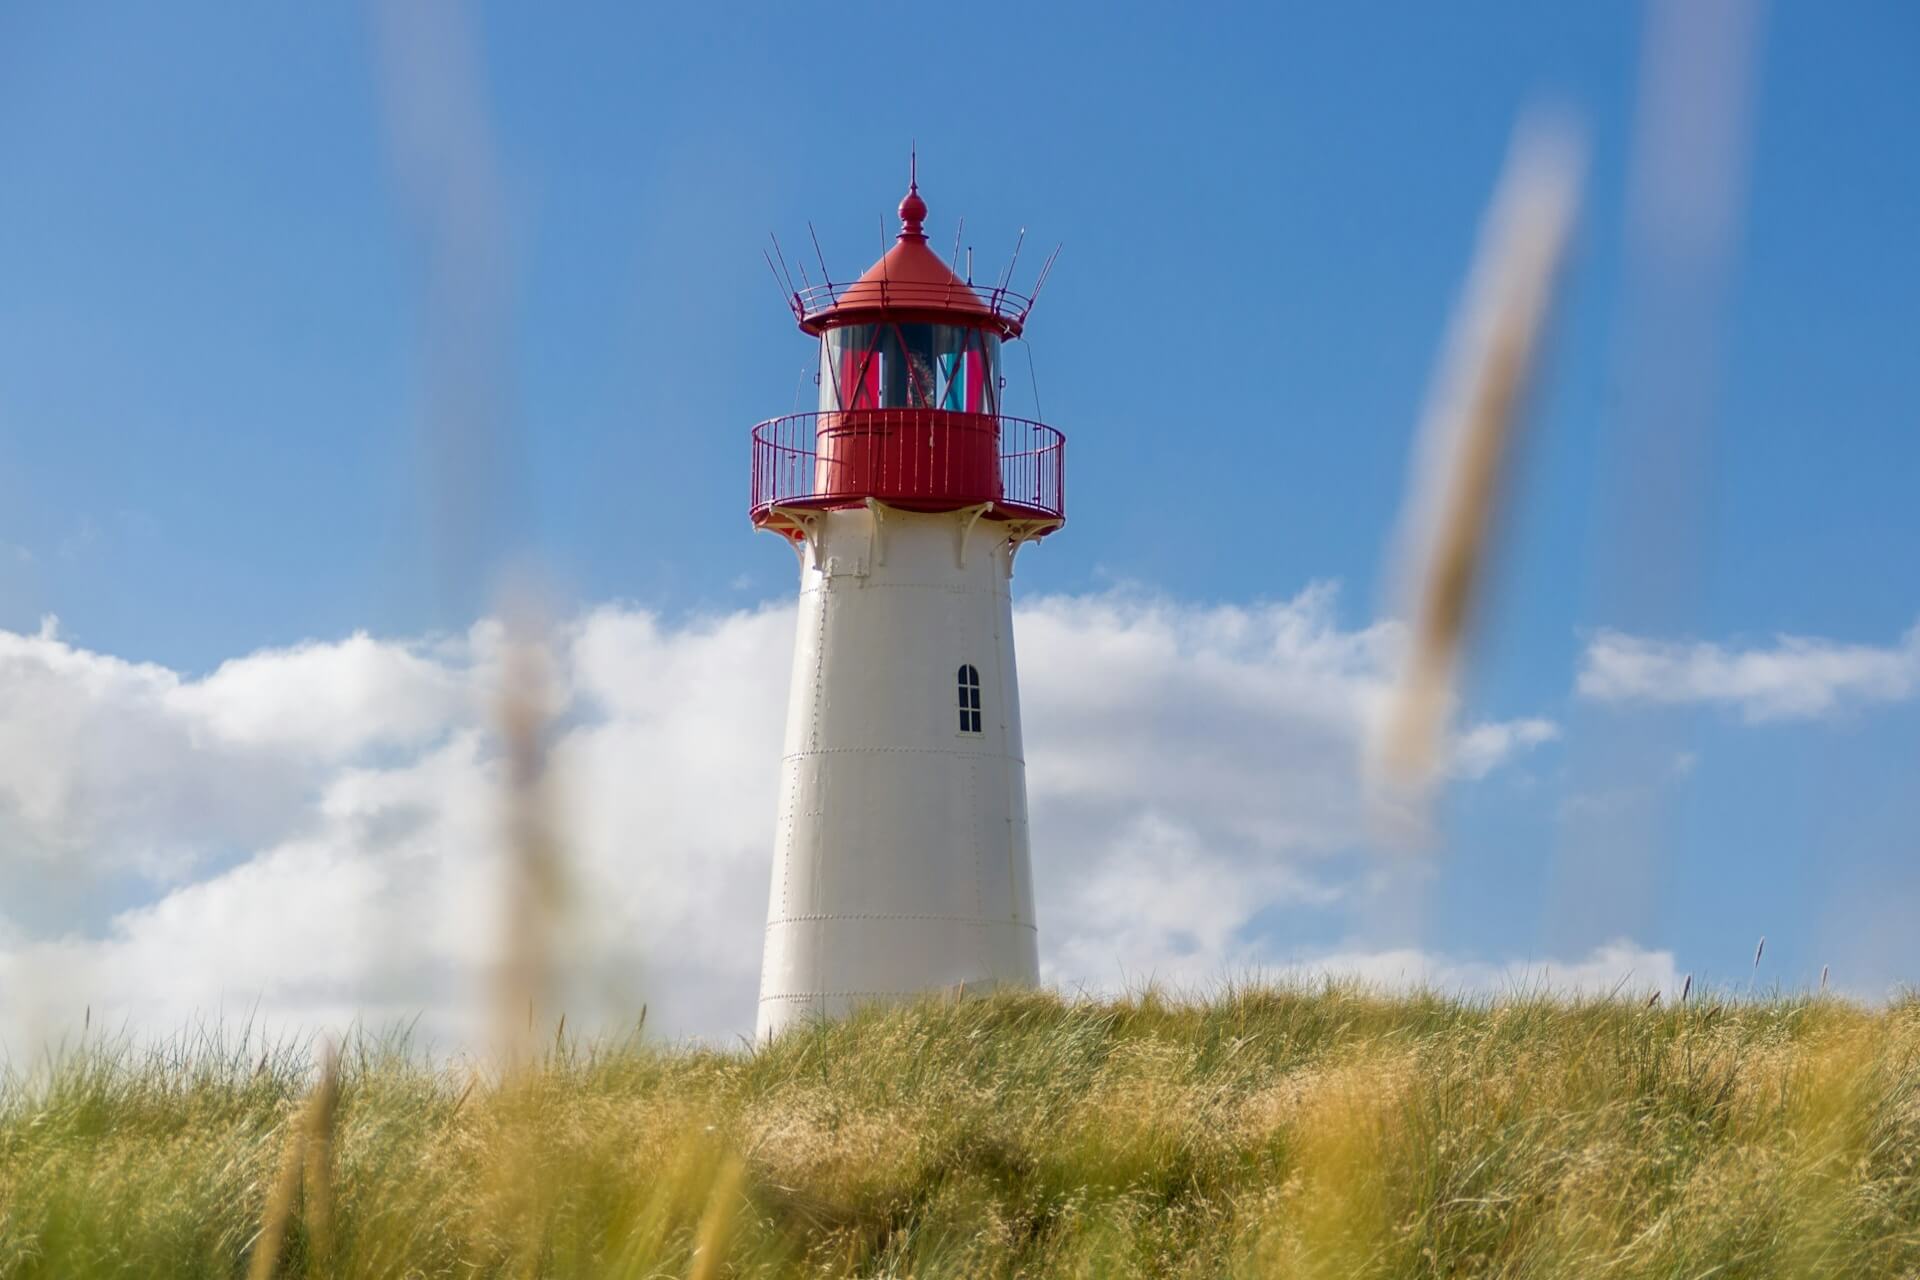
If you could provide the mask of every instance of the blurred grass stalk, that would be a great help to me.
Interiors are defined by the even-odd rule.
[[[269,1280],[278,1271],[296,1200],[300,1200],[306,1233],[307,1275],[328,1274],[331,1265],[334,1164],[334,1134],[341,1088],[338,1050],[329,1043],[323,1050],[319,1076],[287,1132],[280,1166],[266,1202],[259,1232],[250,1250],[247,1280]]]
[[[513,245],[491,116],[481,16],[452,0],[380,0],[371,10],[386,128],[397,193],[417,230],[426,279],[423,388],[420,440],[436,580],[445,604],[457,612],[472,607],[490,579],[505,578],[493,603],[502,635],[492,719],[501,751],[503,876],[500,941],[491,988],[493,1047],[503,1079],[534,1062],[540,1020],[558,1017],[559,957],[568,903],[559,806],[551,773],[552,722],[560,709],[549,618],[536,577],[510,567],[517,534],[524,534],[524,503],[515,462],[512,368]]]
[[[502,637],[495,721],[502,748],[504,866],[501,945],[494,993],[496,1045],[502,1076],[510,1076],[533,1063],[542,1020],[565,1016],[555,1006],[560,986],[558,956],[569,902],[564,848],[549,748],[558,701],[549,629],[529,590],[507,592],[501,611]]]
[[[1764,0],[1649,0],[1644,15],[1618,243],[1618,276],[1601,376],[1608,389],[1591,457],[1590,547],[1579,588],[1578,614],[1630,635],[1685,637],[1702,627],[1713,567],[1713,514],[1720,488],[1716,454],[1752,158],[1759,140],[1758,92],[1766,63]],[[1674,785],[1675,769],[1698,752],[1698,711],[1679,706],[1660,716],[1618,716],[1575,700],[1561,766],[1567,798],[1594,797],[1601,804],[1564,806],[1551,855],[1543,932],[1571,951],[1621,936],[1641,937],[1665,927],[1673,863],[1682,856],[1686,788]]]
[[[1401,533],[1397,578],[1409,635],[1398,681],[1370,740],[1369,778],[1377,822],[1390,836],[1415,842],[1426,832],[1428,797],[1445,767],[1447,733],[1462,655],[1501,502],[1506,459],[1517,434],[1578,207],[1585,147],[1569,124],[1534,117],[1520,126],[1485,223],[1469,281],[1453,323],[1416,445]]]

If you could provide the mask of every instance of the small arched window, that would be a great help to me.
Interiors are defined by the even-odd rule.
[[[959,728],[962,733],[981,733],[983,726],[982,720],[980,678],[977,670],[972,664],[962,664],[957,671]]]

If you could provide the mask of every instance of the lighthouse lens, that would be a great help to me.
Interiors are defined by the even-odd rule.
[[[998,412],[999,336],[985,331],[950,325],[889,323],[840,327],[822,335],[821,412],[887,408],[919,408],[971,413]]]

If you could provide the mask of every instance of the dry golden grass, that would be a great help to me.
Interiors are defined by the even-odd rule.
[[[334,1093],[298,1050],[207,1044],[150,1055],[96,1043],[8,1084],[0,1095],[0,1276],[819,1276],[1896,1276],[1920,1274],[1920,1003],[1869,1010],[1828,998],[1698,1002],[1676,1008],[1530,998],[1475,1002],[1330,989],[1230,990],[1211,1000],[1066,1004],[1045,994],[931,1002],[799,1032],[756,1052],[561,1042],[537,1062],[488,1082],[389,1045],[349,1044]]]

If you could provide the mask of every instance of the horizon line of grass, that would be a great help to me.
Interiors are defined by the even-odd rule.
[[[1180,1009],[1261,997],[1338,996],[1398,1004],[1440,1003],[1480,1012],[1510,1004],[1543,1004],[1575,1009],[1597,1006],[1679,1010],[1797,1004],[1829,1004],[1873,1012],[1920,1000],[1920,987],[1897,985],[1878,998],[1826,987],[1755,987],[1750,980],[1729,979],[1712,985],[1689,974],[1673,1000],[1662,987],[1633,986],[1630,972],[1608,989],[1558,987],[1548,977],[1525,974],[1494,990],[1400,983],[1346,974],[1263,976],[1256,972],[1247,977],[1230,976],[1209,983],[1184,985],[1151,977],[1128,983],[1117,992],[1044,986],[1011,993],[1055,999],[1065,1008],[1139,1005]],[[426,1009],[373,1026],[358,1015],[340,1030],[315,1025],[264,1031],[257,1006],[230,1025],[222,1015],[192,1015],[180,1029],[155,1036],[125,1020],[115,1027],[94,1027],[91,1005],[85,1005],[82,1035],[46,1041],[33,1051],[24,1071],[9,1044],[0,1039],[0,1094],[74,1053],[143,1054],[159,1061],[205,1068],[216,1061],[261,1066],[251,1055],[259,1053],[268,1065],[291,1056],[314,1070],[327,1046],[341,1053],[453,1061],[482,1072],[494,1066],[485,1047],[470,1038],[453,1037],[445,1045],[419,1036]],[[568,1035],[569,1010],[551,1016],[552,1035],[531,1038],[536,1059],[550,1053],[554,1045],[638,1048],[647,1031],[648,1005],[628,1020],[606,1020]],[[646,1039],[651,1049],[702,1051],[763,1048],[742,1032],[720,1038],[694,1034]],[[922,996],[928,1002],[986,998],[991,990],[959,990]]]

